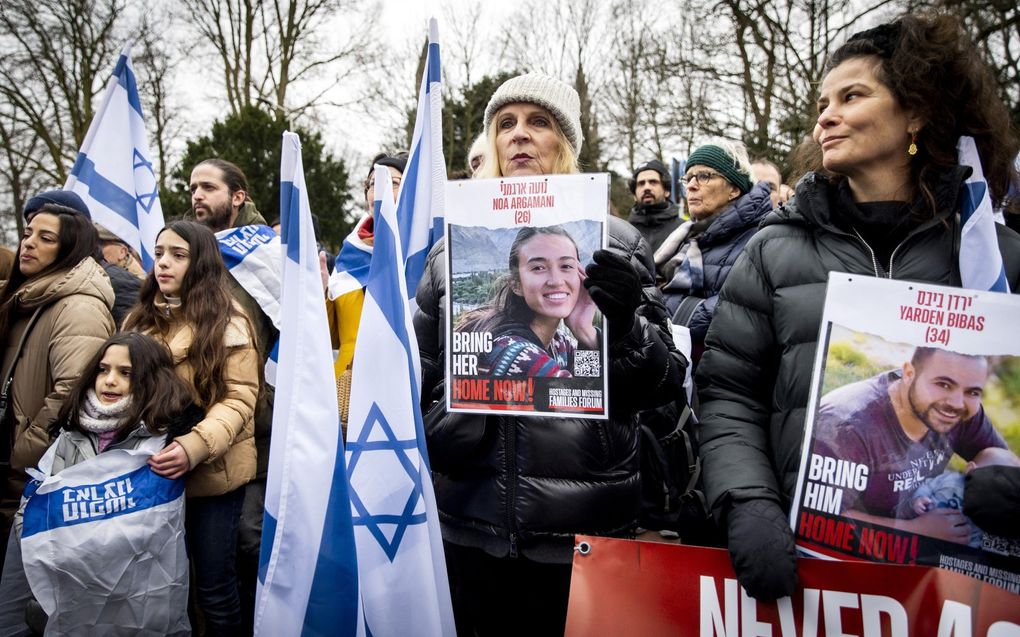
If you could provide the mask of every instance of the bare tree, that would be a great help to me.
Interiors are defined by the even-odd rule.
[[[618,149],[624,149],[626,166],[630,169],[637,165],[637,151],[644,135],[645,123],[642,116],[649,96],[648,92],[656,88],[651,85],[648,71],[651,64],[653,43],[650,36],[650,23],[645,3],[636,3],[617,0],[610,8],[612,20],[617,27],[613,41],[613,48],[616,53],[612,62],[612,72],[606,84],[605,97],[605,109],[610,129],[607,140]]]
[[[19,237],[24,231],[24,222],[21,212],[30,194],[34,190],[35,174],[31,167],[38,144],[38,137],[28,132],[18,129],[20,125],[10,112],[5,112],[0,115],[0,167],[0,178],[4,187],[9,193],[12,206],[10,212]]]
[[[0,5],[0,193],[9,198],[14,227],[23,228],[19,211],[34,189],[58,187],[63,184],[94,114],[95,101],[123,42],[121,38],[127,20],[123,0],[4,0]]]
[[[474,3],[464,7],[456,7],[448,1],[443,4],[443,11],[447,18],[445,25],[446,34],[443,38],[445,58],[447,62],[444,68],[449,69],[452,65],[462,70],[462,77],[458,78],[460,90],[473,84],[472,73],[478,71],[477,66],[483,51],[482,34],[482,21],[483,3]],[[455,83],[451,82],[449,86],[453,87]]]
[[[512,22],[526,22],[530,27],[526,29],[508,29],[501,42],[498,56],[505,67],[527,72],[541,72],[560,78],[572,78],[576,72],[577,61],[573,54],[571,29],[567,27],[568,15],[568,2],[564,0],[547,1],[537,0],[523,0],[511,17]]]
[[[124,5],[118,0],[5,0],[0,6],[0,39],[4,44],[4,55],[0,56],[0,94],[12,107],[12,116],[17,125],[13,130],[28,131],[39,137],[39,152],[34,154],[31,168],[46,175],[53,182],[62,183],[76,151],[84,137],[94,112],[94,100],[99,91],[122,42],[116,41],[116,27],[122,16]]]
[[[231,114],[237,114],[245,107],[253,104],[253,52],[256,40],[261,36],[255,31],[262,5],[261,0],[182,0],[192,23],[201,38],[213,48],[219,60],[227,100]]]
[[[1010,109],[1014,126],[1020,130],[1020,7],[1013,0],[908,0],[909,8],[947,11],[958,16],[973,41],[978,47],[997,78],[1001,97]]]
[[[132,52],[134,65],[138,79],[139,95],[158,165],[157,184],[160,189],[166,189],[169,184],[174,142],[183,134],[182,107],[174,88],[176,77],[175,71],[184,57],[163,34],[172,31],[178,21],[170,14],[155,16],[150,14],[146,19],[141,35]]]
[[[273,0],[263,14],[264,45],[267,64],[266,80],[260,88],[261,97],[272,102],[279,116],[294,117],[319,104],[335,107],[345,107],[358,102],[359,97],[356,91],[345,90],[340,98],[333,89],[338,86],[348,87],[356,77],[370,77],[373,70],[380,67],[372,29],[363,26],[378,22],[381,8],[378,2],[365,3],[354,0],[290,0],[285,3]],[[293,86],[312,79],[323,80],[324,87],[302,96],[294,103],[287,97],[294,95]],[[323,33],[330,31],[328,40]]]
[[[574,85],[582,99],[582,129],[585,137],[581,160],[583,166],[589,170],[603,169],[605,165],[598,133],[598,112],[605,79],[605,66],[608,62],[606,47],[600,45],[609,37],[605,7],[596,0],[558,0],[551,2],[528,0],[520,5],[511,19],[529,24],[529,29],[509,31],[503,40],[501,57],[508,66],[524,71],[540,71],[559,78]]]
[[[380,12],[378,1],[367,4],[354,0],[183,0],[189,10],[189,19],[218,60],[231,114],[238,114],[245,107],[256,105],[270,108],[279,121],[299,117],[315,106],[345,107],[357,102],[360,96],[352,90],[334,91],[339,84],[348,85],[352,79],[369,73],[377,66],[372,30],[362,26],[375,22]]]

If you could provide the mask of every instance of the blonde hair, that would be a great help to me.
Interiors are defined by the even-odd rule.
[[[580,172],[577,156],[555,117],[548,110],[536,104],[548,113],[557,139],[558,152],[549,174],[574,174]],[[499,159],[499,154],[497,143],[498,127],[491,125],[491,121],[496,119],[501,111],[510,103],[497,110],[490,121],[484,160],[474,178],[493,178],[504,177]]]

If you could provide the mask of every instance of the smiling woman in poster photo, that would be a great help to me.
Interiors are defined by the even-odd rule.
[[[480,363],[480,374],[498,377],[570,377],[575,349],[598,350],[600,337],[593,323],[596,307],[583,284],[586,275],[580,262],[577,245],[571,236],[559,226],[522,228],[510,247],[508,274],[500,279],[496,293],[488,304],[464,314],[455,326],[456,331],[492,333],[493,348]],[[569,332],[560,328],[562,323]]]

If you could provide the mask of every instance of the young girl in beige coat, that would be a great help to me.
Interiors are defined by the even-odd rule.
[[[189,548],[195,572],[196,598],[205,618],[206,634],[233,635],[240,629],[241,614],[234,555],[244,490],[238,489],[255,476],[256,453],[253,436],[253,416],[259,385],[259,359],[248,318],[229,296],[225,268],[213,233],[206,227],[192,221],[174,221],[157,236],[154,267],[142,285],[138,302],[125,322],[125,329],[143,332],[162,342],[170,351],[178,375],[190,386],[194,400],[205,410],[205,418],[189,433],[176,439],[149,461],[155,472],[171,479],[188,473],[186,522]]]

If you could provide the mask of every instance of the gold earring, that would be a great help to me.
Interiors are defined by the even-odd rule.
[[[917,132],[912,130],[911,135],[911,141],[908,147],[907,151],[908,155],[912,156],[916,155],[918,151],[917,143]]]

